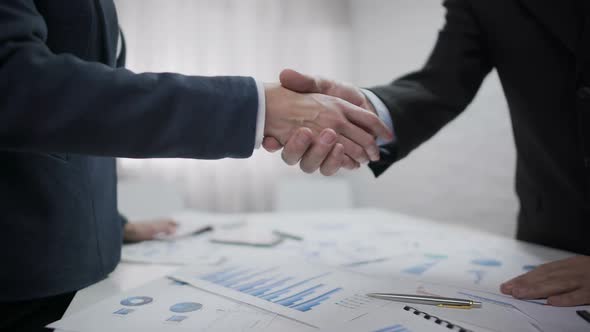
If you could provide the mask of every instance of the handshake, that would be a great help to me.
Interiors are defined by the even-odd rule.
[[[266,109],[263,147],[270,152],[275,152],[283,148],[282,158],[289,166],[299,163],[302,170],[307,173],[313,173],[319,169],[323,175],[332,176],[342,168],[355,169],[367,161],[379,161],[379,149],[376,142],[378,137],[388,141],[393,140],[393,134],[379,118],[373,106],[361,91],[356,87],[304,75],[291,70],[284,70],[280,76],[281,84],[265,85]]]

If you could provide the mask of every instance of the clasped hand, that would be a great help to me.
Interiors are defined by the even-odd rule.
[[[319,168],[324,175],[333,175],[342,167],[350,169],[358,168],[362,163],[379,160],[379,150],[376,143],[377,136],[390,141],[393,135],[387,127],[366,104],[353,102],[326,93],[322,89],[305,86],[316,82],[307,80],[305,76],[292,71],[284,71],[281,75],[281,85],[266,85],[266,118],[264,135],[265,137],[264,146],[267,150],[276,151],[284,146],[283,159],[289,165],[300,163],[302,170],[308,173],[314,172]]]

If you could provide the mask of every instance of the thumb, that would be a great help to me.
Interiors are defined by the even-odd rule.
[[[273,153],[283,148],[282,144],[276,139],[273,137],[265,137],[263,140],[262,147],[269,152]]]
[[[321,93],[319,83],[314,77],[300,73],[294,70],[288,69],[284,69],[280,74],[280,81],[283,87],[290,90],[301,93]]]

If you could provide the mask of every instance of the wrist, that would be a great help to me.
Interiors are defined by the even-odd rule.
[[[368,93],[372,93],[370,91],[362,89],[357,88],[358,93],[362,96],[363,100],[363,103],[359,106],[363,108],[368,111],[369,111],[378,116],[379,116],[379,113],[370,97],[369,98]]]
[[[135,224],[129,222],[124,225],[123,232],[124,238],[126,239],[134,234],[136,230]]]
[[[264,136],[273,137],[285,144],[292,131],[301,126],[310,118],[311,110],[314,105],[310,98],[307,98],[303,95],[284,88],[279,84],[264,84],[266,110],[265,117]]]

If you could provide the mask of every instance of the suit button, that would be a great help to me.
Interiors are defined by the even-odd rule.
[[[577,90],[577,92],[578,98],[581,100],[589,100],[590,98],[590,87],[582,87]]]

